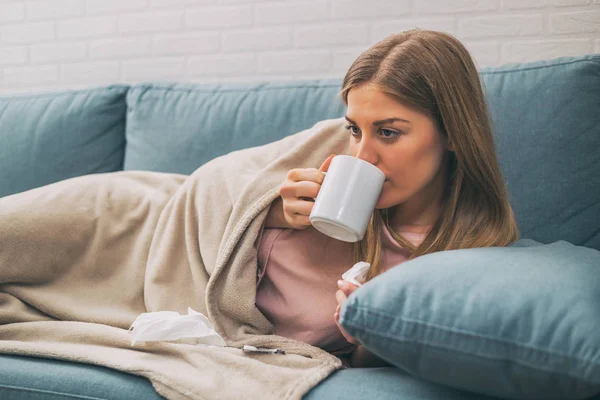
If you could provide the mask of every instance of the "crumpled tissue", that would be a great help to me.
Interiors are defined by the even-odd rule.
[[[357,263],[351,268],[342,275],[342,279],[348,282],[360,287],[366,280],[367,274],[370,268],[370,263],[364,262],[362,261]]]
[[[145,313],[139,315],[129,329],[131,340],[131,345],[134,346],[136,342],[159,341],[170,341],[181,340],[187,343],[199,344],[224,347],[226,344],[225,340],[215,331],[214,327],[208,318],[202,314],[188,307],[188,315],[182,315],[177,312],[171,311],[165,311]]]

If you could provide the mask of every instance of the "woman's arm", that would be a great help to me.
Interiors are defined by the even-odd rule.
[[[362,345],[357,345],[355,349],[352,354],[351,361],[351,367],[367,368],[382,367],[390,366],[392,365],[372,353],[368,350]]]

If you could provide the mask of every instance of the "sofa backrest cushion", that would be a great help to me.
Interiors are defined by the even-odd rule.
[[[494,123],[496,144],[500,162],[522,236],[546,243],[561,239],[579,245],[600,249],[600,54],[483,69],[481,73],[487,92],[487,99]]]
[[[344,105],[338,95],[340,88],[338,81],[322,80],[297,82],[235,85],[203,84],[143,84],[132,87],[128,95],[127,147],[124,166],[125,170],[138,169],[189,174],[209,160],[235,150],[266,144],[307,128],[321,120],[343,116]]]
[[[127,86],[112,86],[95,89],[24,95],[0,96],[0,197],[16,193],[65,179],[86,174],[116,171],[122,169],[124,154],[126,102]]]
[[[600,102],[600,54],[484,68],[480,72],[492,118],[498,156],[522,236],[546,243],[561,239],[576,244],[600,249]],[[127,149],[125,159],[125,169],[143,169],[169,172],[190,173],[208,160],[231,151],[267,143],[309,127],[319,120],[343,116],[344,107],[339,95],[341,80],[322,80],[264,84],[212,85],[170,85],[146,84],[134,86],[128,95]]]

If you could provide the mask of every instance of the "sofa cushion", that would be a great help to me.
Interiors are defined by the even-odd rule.
[[[493,398],[455,389],[414,378],[397,368],[389,367],[385,368],[351,368],[337,371],[310,391],[303,399],[308,400],[429,400],[493,400]]]
[[[189,174],[209,160],[232,151],[266,144],[312,126],[318,121],[342,116],[344,107],[341,98],[337,97],[340,87],[338,81],[323,80],[283,83],[232,85],[209,85],[179,84],[167,85],[153,84],[133,86],[127,97],[129,110],[127,125],[127,145],[124,168]]]
[[[0,355],[0,363],[2,370],[0,377],[0,399],[11,400],[77,399],[85,400],[98,399],[124,400],[137,399],[158,400],[163,398],[156,393],[148,380],[142,377],[129,374],[99,366],[41,358],[4,355]]]
[[[124,155],[126,99],[127,86],[112,86],[87,90],[0,97],[0,168],[2,179],[0,179],[0,197],[12,194],[80,175],[116,171],[122,169]]]
[[[506,248],[496,247],[439,252],[419,257],[391,269],[370,281],[351,295],[341,311],[341,324],[349,333],[380,357],[418,377],[431,381],[492,396],[515,399],[581,399],[600,393],[600,286],[600,251],[573,245],[563,241],[545,245],[529,240],[521,240]]]
[[[481,71],[496,132],[495,138],[500,162],[522,236],[546,243],[561,239],[600,250],[600,161],[600,54],[486,68]]]
[[[0,363],[2,370],[0,377],[0,399],[8,400],[77,399],[100,399],[123,400],[137,399],[152,400],[163,399],[154,390],[150,382],[145,378],[99,366],[41,358],[0,355]],[[489,399],[475,394],[469,393],[415,379],[396,368],[357,368],[337,371],[304,396],[304,400],[358,400],[373,399],[384,400],[388,399],[415,400],[484,400]]]

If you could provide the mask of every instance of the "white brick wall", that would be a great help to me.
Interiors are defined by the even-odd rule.
[[[335,77],[340,78],[358,54],[388,34],[416,27],[445,31],[455,35],[466,44],[480,67],[513,62],[524,62],[573,55],[600,53],[600,0],[0,0],[0,93],[83,87],[113,83],[129,83],[158,80],[212,82],[280,80]]]

